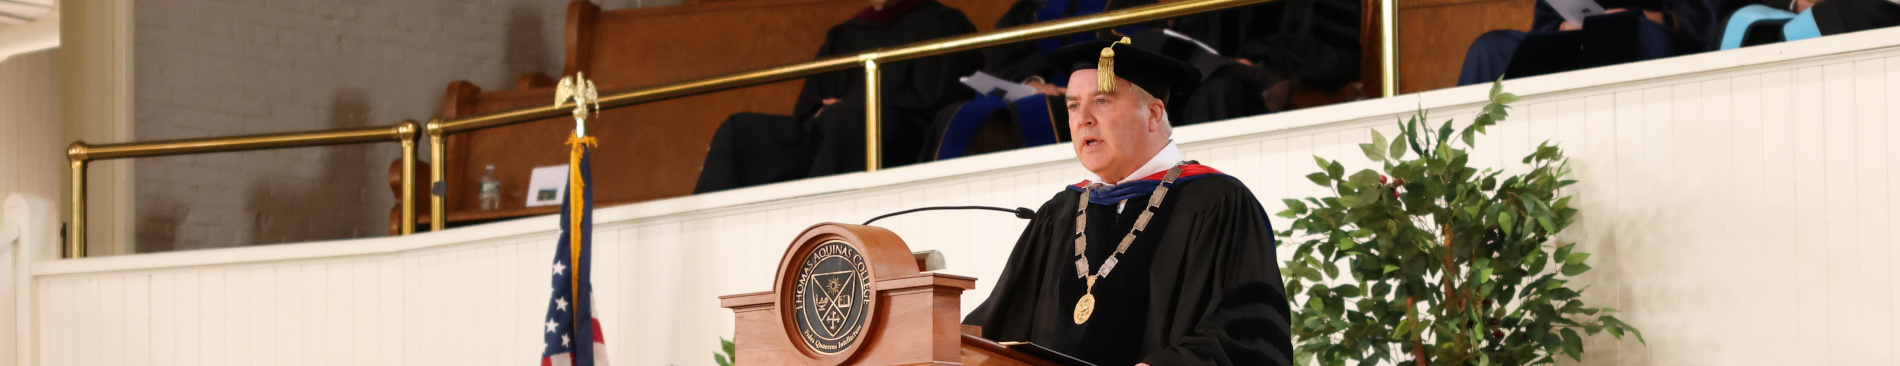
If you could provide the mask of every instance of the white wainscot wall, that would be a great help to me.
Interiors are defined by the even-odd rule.
[[[1506,89],[1526,96],[1511,117],[1478,140],[1474,163],[1511,169],[1541,141],[1558,142],[1572,158],[1580,184],[1572,187],[1584,217],[1564,238],[1583,243],[1597,269],[1579,279],[1591,305],[1616,307],[1648,336],[1648,346],[1603,335],[1589,338],[1585,363],[1601,365],[1759,364],[1894,364],[1895,243],[1900,225],[1891,177],[1900,177],[1900,102],[1900,28],[1568,73],[1513,81]],[[49,365],[518,365],[537,361],[557,225],[555,217],[538,217],[416,236],[36,262],[23,305],[36,324],[25,324],[26,361]],[[817,222],[858,222],[882,213],[930,205],[1036,206],[1082,174],[1065,146],[1051,146],[861,174],[853,174],[597,210],[595,278],[611,358],[619,365],[710,365],[719,337],[730,336],[733,321],[716,296],[767,290],[780,254],[800,229]],[[1314,155],[1344,161],[1351,171],[1374,166],[1356,148],[1374,128],[1391,137],[1395,118],[1423,105],[1435,116],[1467,123],[1486,93],[1484,87],[1468,87],[1181,128],[1176,135],[1189,156],[1241,178],[1273,212],[1283,209],[1279,199],[1323,194],[1305,180]],[[966,311],[982,300],[1025,222],[997,212],[922,212],[883,221],[916,249],[944,251],[951,273],[979,277],[979,288],[964,295]]]

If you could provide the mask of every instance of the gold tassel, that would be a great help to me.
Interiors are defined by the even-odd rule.
[[[1115,85],[1114,59],[1115,55],[1113,48],[1115,43],[1124,44],[1132,44],[1132,40],[1127,37],[1122,37],[1120,41],[1111,44],[1102,50],[1098,62],[1098,90],[1103,93],[1111,93],[1116,90]]]
[[[568,192],[570,196],[569,201],[571,226],[569,231],[570,243],[570,267],[575,275],[571,277],[572,294],[578,302],[579,289],[578,288],[581,248],[581,216],[587,209],[584,193],[584,183],[579,166],[587,148],[597,146],[597,140],[592,136],[584,137],[570,135],[566,143],[571,147]]]

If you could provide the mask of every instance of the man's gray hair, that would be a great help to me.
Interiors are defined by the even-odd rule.
[[[1148,105],[1158,100],[1155,96],[1138,86],[1130,82],[1128,86],[1135,92],[1139,104],[1144,108]],[[1164,107],[1161,117],[1163,122],[1163,128],[1165,133],[1170,136],[1172,135],[1172,123],[1167,111]]]

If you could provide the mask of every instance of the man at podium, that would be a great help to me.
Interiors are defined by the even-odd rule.
[[[1210,167],[1184,160],[1171,136],[1166,106],[1171,91],[1193,90],[1200,77],[1195,69],[1174,59],[1134,48],[1123,41],[1082,43],[1060,48],[1049,55],[1053,64],[1072,67],[1065,97],[1074,152],[1090,176],[1049,198],[1018,240],[989,298],[963,321],[982,328],[982,337],[998,341],[1026,341],[1100,365],[1292,365],[1288,305],[1276,259],[1273,236],[1264,208],[1241,182]]]

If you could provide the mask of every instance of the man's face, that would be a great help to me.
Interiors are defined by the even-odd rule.
[[[1097,69],[1076,70],[1070,77],[1065,100],[1073,146],[1077,157],[1085,168],[1106,180],[1122,179],[1145,163],[1162,144],[1152,140],[1158,138],[1165,142],[1166,136],[1161,131],[1160,102],[1156,101],[1144,105],[1134,90],[1134,85],[1117,78],[1116,92],[1104,94],[1099,92],[1097,85]]]

